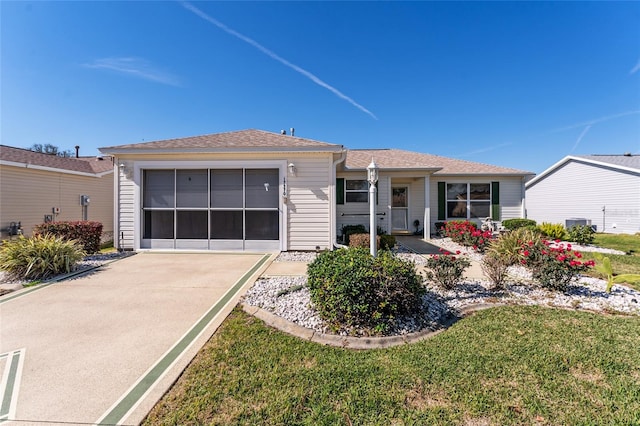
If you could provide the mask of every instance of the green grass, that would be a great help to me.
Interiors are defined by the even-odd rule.
[[[640,235],[612,234],[596,234],[594,244],[598,246],[613,249],[620,250],[631,254],[623,255],[604,254],[610,259],[614,275],[631,274],[640,274]],[[591,252],[582,252],[584,259],[589,260],[597,260]],[[640,291],[640,281],[633,283],[627,283],[627,285]],[[602,278],[604,277],[592,270],[587,273],[595,277]]]
[[[177,382],[145,419],[146,425],[234,425],[358,425],[491,424],[495,425],[526,424],[640,424],[640,318],[609,316],[540,307],[511,306],[485,310],[460,321],[443,333],[414,344],[380,350],[356,351],[323,346],[296,338],[265,326],[261,321],[236,309],[196,357]]]
[[[605,234],[599,233],[595,235],[594,245],[623,251],[629,253],[627,252],[633,251],[636,256],[640,256],[640,235],[616,234]]]

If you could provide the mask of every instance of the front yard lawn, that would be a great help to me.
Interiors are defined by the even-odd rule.
[[[431,338],[414,344],[379,350],[354,351],[310,343],[271,328],[237,308],[200,352],[173,387],[155,407],[144,422],[148,425],[169,424],[354,425],[462,424],[467,425],[542,424],[639,424],[640,417],[640,318],[613,316],[541,307],[507,306],[479,312],[458,322],[449,329]]]

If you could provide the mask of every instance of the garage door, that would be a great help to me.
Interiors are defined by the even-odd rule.
[[[142,171],[142,227],[141,248],[209,249],[216,250],[279,250],[282,219],[280,212],[279,169],[269,168],[235,168],[231,169],[151,169]]]

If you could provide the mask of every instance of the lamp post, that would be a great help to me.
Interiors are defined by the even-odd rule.
[[[377,253],[376,231],[377,231],[375,206],[376,190],[376,184],[378,180],[378,167],[373,160],[367,168],[369,187],[370,222],[370,254],[375,257]]]

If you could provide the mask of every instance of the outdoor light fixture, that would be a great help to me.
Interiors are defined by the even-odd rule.
[[[289,174],[295,176],[297,171],[296,167],[294,163],[289,163],[288,166]]]
[[[375,204],[376,194],[376,184],[378,180],[379,169],[372,157],[372,161],[367,168],[367,173],[369,185],[369,194],[370,216],[370,254],[375,257],[377,255],[376,220]]]
[[[268,192],[269,190],[269,186],[271,185],[267,182],[264,183],[265,191]]]

